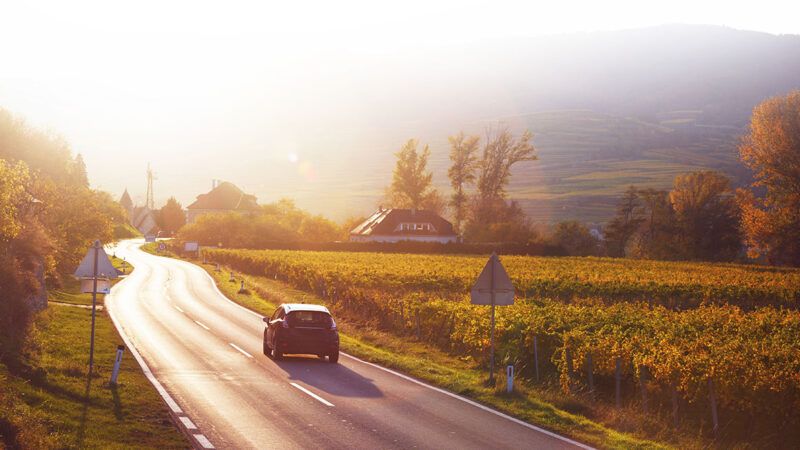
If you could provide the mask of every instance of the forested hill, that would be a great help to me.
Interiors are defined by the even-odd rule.
[[[370,120],[332,131],[316,129],[298,142],[298,150],[316,163],[317,178],[313,187],[295,193],[299,205],[331,215],[338,213],[330,208],[367,211],[375,206],[394,162],[391,156],[407,138],[416,137],[431,145],[434,182],[446,190],[447,136],[462,130],[481,134],[488,124],[502,120],[516,128],[529,127],[535,134],[534,143],[539,150],[540,160],[517,166],[510,192],[535,219],[546,221],[572,218],[601,221],[610,216],[615,197],[629,184],[667,188],[676,173],[702,168],[720,169],[741,183],[748,175],[739,164],[735,145],[746,126],[751,110],[761,100],[800,87],[800,36],[780,36],[713,26],[669,25],[635,30],[558,35],[450,46],[373,57],[374,66],[357,77],[364,78],[357,97],[361,110],[370,112]],[[281,194],[266,185],[258,197],[268,199]],[[294,173],[275,173],[277,180],[293,181]]]

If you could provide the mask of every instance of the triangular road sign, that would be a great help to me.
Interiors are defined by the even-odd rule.
[[[471,290],[471,304],[492,305],[492,293],[494,293],[494,305],[512,305],[514,302],[514,288],[511,280],[496,254],[494,252],[490,257]]]
[[[113,279],[118,277],[118,272],[111,262],[108,256],[102,247],[97,248],[97,278],[104,278]],[[90,247],[85,256],[76,270],[73,276],[80,278],[90,278],[94,277],[94,257],[95,247]]]

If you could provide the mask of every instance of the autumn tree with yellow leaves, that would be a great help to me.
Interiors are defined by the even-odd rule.
[[[772,264],[800,266],[800,90],[796,90],[785,96],[768,99],[757,106],[752,115],[749,134],[744,137],[739,148],[741,159],[753,172],[755,180],[751,189],[739,189],[737,195],[742,216],[741,220],[749,255],[753,257],[764,257]]]

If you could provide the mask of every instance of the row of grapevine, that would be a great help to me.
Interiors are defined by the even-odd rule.
[[[671,309],[685,309],[707,303],[735,304],[746,309],[769,305],[796,309],[800,303],[800,270],[796,269],[724,264],[650,261],[602,258],[506,256],[503,261],[521,297],[543,297],[567,299],[594,297],[609,303],[623,300],[644,301],[659,303]],[[245,271],[256,272],[282,273],[295,278],[302,275],[288,275],[297,271],[303,272],[305,277],[320,278],[329,285],[409,292],[427,292],[446,298],[459,299],[469,288],[485,262],[485,258],[472,256],[427,255],[261,250],[243,250],[211,249],[215,258]]]
[[[592,297],[566,303],[558,299],[530,299],[499,311],[497,321],[497,351],[524,375],[532,376],[533,336],[539,337],[539,350],[559,372],[565,390],[570,384],[570,366],[580,371],[589,356],[593,362],[592,372],[599,377],[614,377],[618,359],[623,361],[623,376],[636,379],[642,367],[646,367],[651,383],[672,388],[691,403],[707,397],[709,380],[713,380],[720,406],[729,410],[782,418],[791,417],[800,406],[800,311],[766,306],[747,311],[735,305],[709,304],[680,311],[647,302],[607,302],[599,292]],[[444,287],[464,270],[454,261],[452,265],[441,264],[436,271],[411,269],[407,263],[391,267],[381,260],[385,254],[362,259],[363,266],[336,263],[309,252],[207,250],[207,257],[246,273],[274,278],[323,297],[337,314],[357,320],[369,320],[376,327],[401,334],[411,334],[451,352],[484,358],[488,344],[488,318],[485,307],[469,305],[464,282],[457,292],[447,291]],[[523,284],[513,264],[506,264],[515,282]],[[785,289],[797,289],[790,277]],[[426,277],[431,279],[432,288],[423,282]],[[338,262],[350,256],[338,254]],[[417,280],[405,285],[405,279]]]

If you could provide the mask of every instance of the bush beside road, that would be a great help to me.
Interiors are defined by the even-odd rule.
[[[133,357],[127,351],[123,356],[117,387],[110,387],[109,382],[117,347],[122,341],[105,311],[97,311],[95,354],[95,374],[89,381],[86,376],[91,316],[91,309],[54,304],[37,315],[25,353],[25,363],[17,368],[0,364],[0,447],[45,449],[54,448],[156,448],[161,449],[186,448],[190,445],[172,423],[165,404],[143,373]],[[91,294],[80,294],[80,284],[66,281],[64,288],[50,292],[53,299],[81,305],[91,305]]]

